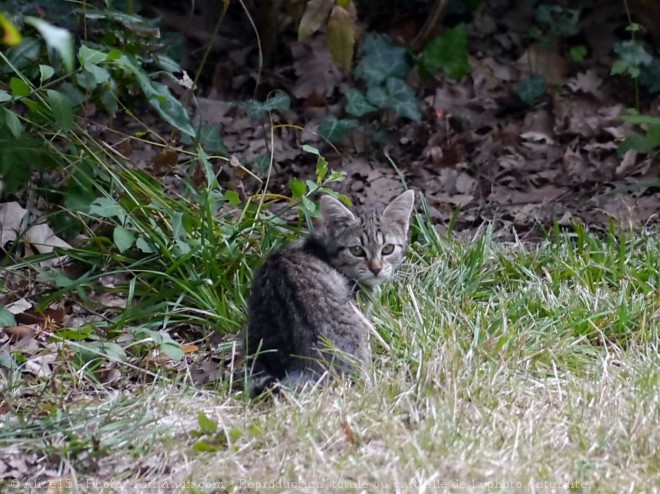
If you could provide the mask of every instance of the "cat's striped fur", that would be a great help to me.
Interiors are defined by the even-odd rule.
[[[316,382],[325,375],[354,374],[370,362],[369,332],[373,329],[356,305],[355,294],[359,286],[373,288],[390,278],[405,256],[409,223],[414,201],[414,192],[408,191],[398,197],[383,210],[372,207],[356,207],[350,210],[332,196],[322,196],[320,204],[321,226],[288,248],[272,253],[258,270],[252,284],[247,327],[244,340],[248,369],[261,383],[279,382],[294,387],[309,382]]]

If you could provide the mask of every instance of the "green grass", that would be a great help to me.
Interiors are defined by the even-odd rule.
[[[660,358],[658,352],[660,313],[660,243],[655,232],[611,233],[600,239],[577,227],[575,233],[554,234],[554,240],[538,245],[492,243],[488,230],[467,244],[441,237],[419,216],[410,260],[371,311],[371,319],[388,347],[372,341],[376,356],[368,378],[351,386],[343,382],[302,395],[284,394],[256,403],[229,389],[226,380],[206,388],[191,387],[190,368],[183,362],[175,366],[145,366],[143,353],[128,349],[123,363],[99,359],[60,366],[56,379],[29,379],[20,369],[4,374],[3,404],[9,408],[0,431],[0,458],[27,457],[26,478],[39,474],[39,464],[46,464],[81,492],[97,492],[101,481],[141,482],[185,482],[187,492],[264,490],[317,492],[326,487],[353,492],[377,490],[380,485],[401,491],[496,492],[561,492],[569,489],[587,492],[653,492],[660,483]],[[242,325],[249,279],[262,254],[261,245],[253,240],[231,271],[203,260],[212,253],[200,248],[181,260],[159,256],[122,260],[108,248],[106,261],[128,280],[137,276],[161,287],[155,291],[128,281],[116,284],[114,291],[135,301],[102,324],[108,339],[141,324],[184,334],[185,321],[233,333]],[[263,222],[257,235],[269,235],[266,245],[275,243],[274,231]],[[98,284],[100,272],[88,277],[89,285]],[[222,279],[205,270],[225,269]],[[58,293],[74,297],[75,289]]]

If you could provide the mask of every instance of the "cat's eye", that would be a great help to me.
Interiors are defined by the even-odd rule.
[[[392,244],[387,244],[382,248],[381,253],[384,255],[388,255],[393,253],[395,248],[396,247]]]
[[[353,246],[349,248],[350,253],[354,256],[357,257],[363,257],[366,255],[364,250],[362,247],[358,246]]]

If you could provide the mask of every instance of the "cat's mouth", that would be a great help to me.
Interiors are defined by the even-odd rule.
[[[387,276],[372,275],[368,275],[361,278],[359,283],[366,285],[371,288],[375,288],[387,280]]]

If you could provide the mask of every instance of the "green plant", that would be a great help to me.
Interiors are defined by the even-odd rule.
[[[536,6],[534,13],[536,24],[530,29],[529,36],[535,43],[531,53],[543,52],[564,51],[568,50],[571,58],[577,62],[582,61],[587,55],[587,49],[582,45],[574,45],[567,49],[567,39],[577,34],[580,27],[579,23],[582,7],[570,8],[558,5],[542,3]],[[541,69],[539,73],[533,73],[515,88],[515,92],[526,105],[533,106],[547,92],[547,82],[543,73],[547,67],[536,67],[535,71]],[[537,57],[542,61],[545,57]]]
[[[630,149],[634,149],[639,152],[643,153],[647,153],[655,149],[660,147],[660,117],[632,114],[621,117],[624,121],[634,124],[646,126],[644,135],[636,134],[627,136],[618,147],[618,152],[622,155]]]
[[[132,111],[125,102],[131,99],[127,96],[140,92],[161,118],[186,135],[193,137],[199,132],[191,125],[186,109],[172,94],[167,86],[153,79],[145,70],[148,64],[155,75],[165,73],[171,75],[181,69],[170,59],[149,54],[149,46],[142,37],[128,34],[122,41],[121,50],[114,36],[109,36],[112,45],[107,45],[103,38],[90,39],[74,48],[73,37],[68,31],[37,18],[16,16],[18,25],[27,33],[21,44],[0,54],[0,73],[8,79],[8,85],[0,85],[0,173],[4,181],[4,194],[12,194],[27,180],[32,171],[61,170],[58,164],[63,161],[83,163],[89,160],[84,137],[77,146],[71,134],[82,135],[78,120],[82,117],[85,105],[96,104],[110,116],[114,116],[122,104],[122,111]],[[143,20],[134,16],[118,16],[111,12],[90,10],[78,13],[87,19],[90,27],[102,25],[111,27],[106,34],[121,30],[128,24],[139,26],[144,24]],[[40,39],[33,36],[29,26],[33,26],[40,35]]]

